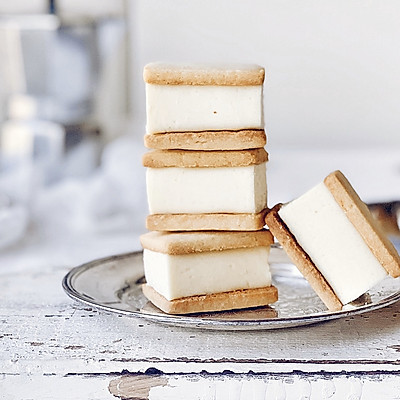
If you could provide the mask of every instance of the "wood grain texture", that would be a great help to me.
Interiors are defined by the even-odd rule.
[[[222,375],[215,375],[203,374],[195,376],[189,375],[156,376],[152,375],[127,375],[114,379],[109,386],[110,392],[120,399],[154,400],[158,399],[167,400],[183,399],[187,400],[201,399],[226,400],[230,399],[277,400],[301,399],[306,400],[387,400],[397,398],[400,390],[400,377],[381,374],[364,374],[360,376],[341,374],[330,376],[320,374],[306,375],[302,374],[282,375],[253,375],[231,374],[226,373]]]
[[[136,374],[134,375],[126,375],[116,379],[111,380],[109,386],[109,390],[111,394],[122,399],[131,399],[144,400],[149,399],[151,388],[168,386],[168,379],[166,376],[158,375],[155,376],[151,374]]]
[[[399,323],[400,303],[375,312],[317,325],[293,329],[271,331],[229,332],[202,331],[171,327],[102,312],[72,301],[62,292],[61,279],[70,268],[64,267],[48,267],[4,273],[0,275],[0,340],[2,351],[0,355],[0,373],[28,373],[51,374],[86,373],[107,373],[124,371],[139,372],[155,367],[167,373],[184,373],[206,371],[212,373],[220,373],[226,369],[240,374],[252,371],[259,373],[301,371],[306,372],[329,371],[400,371],[400,327]]]

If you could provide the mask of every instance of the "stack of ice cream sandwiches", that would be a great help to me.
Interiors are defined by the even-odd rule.
[[[264,68],[255,65],[205,66],[180,66],[156,63],[147,65],[143,71],[146,84],[147,118],[145,145],[152,150],[143,156],[143,165],[147,168],[146,175],[149,212],[146,223],[150,232],[141,237],[144,253],[144,263],[146,282],[142,291],[150,301],[165,312],[178,314],[254,307],[270,304],[277,300],[277,289],[272,285],[268,259],[269,249],[274,237],[264,228],[267,204],[266,165],[268,155],[264,148],[266,141],[263,116],[263,94]]]
[[[321,183],[293,201],[267,209],[266,163],[269,157],[264,148],[266,141],[263,117],[263,94],[264,68],[255,65],[213,66],[180,66],[161,64],[149,64],[144,69],[147,103],[147,131],[144,144],[151,149],[142,160],[147,170],[147,190],[150,215],[147,220],[148,233],[141,237],[144,253],[145,284],[142,291],[152,303],[167,313],[180,314],[236,309],[266,305],[277,301],[277,289],[272,285],[268,257],[274,236],[329,310],[338,311],[368,291],[388,275],[400,277],[400,256],[381,230],[351,185],[340,171],[333,172]]]

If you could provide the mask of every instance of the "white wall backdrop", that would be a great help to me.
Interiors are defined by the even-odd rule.
[[[144,120],[145,107],[142,69],[145,64],[152,61],[193,62],[249,62],[261,64],[266,68],[265,99],[265,115],[270,147],[333,147],[396,146],[400,146],[400,2],[396,0],[269,0],[130,0],[130,22],[132,26],[132,110],[136,120]]]

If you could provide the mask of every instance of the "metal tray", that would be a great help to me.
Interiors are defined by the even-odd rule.
[[[280,248],[272,248],[270,262],[274,285],[279,289],[279,301],[270,306],[241,310],[222,312],[185,315],[168,315],[151,304],[142,294],[141,285],[144,281],[142,257],[142,252],[136,252],[113,256],[93,261],[72,269],[63,279],[63,288],[70,297],[91,306],[110,312],[175,326],[219,330],[260,330],[295,327],[352,316],[381,308],[400,300],[400,292],[399,281],[388,277],[371,290],[352,303],[345,306],[343,311],[329,312],[324,305],[295,267],[288,261]]]

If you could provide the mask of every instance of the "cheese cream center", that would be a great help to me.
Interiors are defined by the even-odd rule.
[[[266,208],[267,198],[266,175],[266,162],[261,164],[242,167],[192,168],[148,168],[146,172],[148,201],[150,214],[172,214],[177,213],[181,214],[192,213],[257,213]]]
[[[148,134],[156,133],[181,131],[223,130],[258,129],[264,129],[263,113],[262,85],[254,86],[212,86],[178,85],[162,85],[146,84],[147,118],[146,130]]]
[[[144,249],[144,265],[147,284],[151,286],[168,300],[197,295],[217,293],[242,289],[265,287],[271,285],[271,276],[268,263],[269,247],[256,247],[253,248],[194,253],[181,255],[169,255]]]

